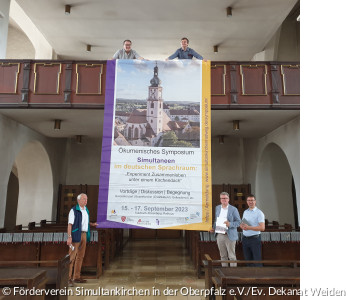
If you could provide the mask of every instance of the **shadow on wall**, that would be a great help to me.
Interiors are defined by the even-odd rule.
[[[6,203],[5,218],[4,227],[8,229],[11,229],[15,227],[16,223],[16,218],[18,202],[19,184],[18,179],[18,175],[16,166],[14,165],[10,174],[7,189]]]

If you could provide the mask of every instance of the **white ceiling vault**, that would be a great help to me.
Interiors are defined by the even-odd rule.
[[[133,48],[142,56],[148,59],[164,59],[180,47],[180,39],[185,36],[189,38],[191,46],[206,59],[219,61],[230,60],[243,61],[252,59],[254,55],[262,50],[275,33],[298,0],[178,0],[172,1],[164,0],[15,0],[47,40],[61,59],[77,59],[102,60],[111,58],[114,52],[121,47],[124,39],[131,39],[133,43]],[[71,15],[65,15],[65,5],[71,5]],[[226,7],[232,7],[232,17],[227,18]],[[86,44],[92,45],[92,52],[86,52]],[[218,53],[214,54],[213,45],[219,45]]]
[[[101,138],[103,133],[103,122],[104,110],[99,110],[87,109],[83,110],[79,109],[1,109],[0,112],[4,115],[23,124],[47,137],[56,138],[64,138],[75,137],[75,135],[80,135],[93,138]],[[213,110],[211,119],[212,129],[212,138],[216,138],[220,135],[224,135],[231,138],[260,138],[264,136],[277,128],[298,117],[300,114],[300,110]],[[232,120],[240,120],[240,130],[236,131],[232,129]],[[62,119],[60,131],[54,130],[54,119]]]
[[[190,38],[190,46],[208,60],[221,61],[247,61],[252,59],[254,55],[262,50],[281,25],[298,0],[127,0],[15,0],[47,40],[57,54],[59,59],[88,60],[101,60],[110,59],[115,51],[121,48],[124,39],[132,39],[134,50],[147,59],[164,59],[180,47],[180,40],[183,36]],[[68,138],[77,135],[94,138],[102,138],[103,110],[84,109],[1,109],[0,113],[23,124],[48,137],[57,138]],[[219,135],[238,138],[259,138],[297,117],[301,113],[297,110],[221,110],[212,112],[212,137],[215,138]],[[53,131],[54,119],[62,119],[61,131]],[[231,120],[241,120],[239,132],[231,129]],[[65,5],[71,5],[71,15],[65,15]],[[232,6],[232,17],[227,18],[226,9]],[[218,54],[213,53],[213,45],[219,45]],[[86,44],[92,45],[92,52],[86,52]]]

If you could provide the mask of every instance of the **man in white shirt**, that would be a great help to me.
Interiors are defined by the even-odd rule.
[[[221,220],[226,226],[225,233],[216,233],[217,237],[217,242],[220,254],[221,260],[236,260],[235,247],[238,236],[237,229],[241,222],[238,210],[233,206],[229,204],[229,194],[226,192],[222,192],[220,195],[220,199],[221,205],[218,205],[215,210],[215,220],[213,228],[211,231],[217,230],[217,219]],[[237,263],[230,263],[230,267],[235,267]],[[228,266],[228,263],[222,263],[222,266]]]
[[[118,50],[115,54],[114,54],[112,59],[116,60],[117,59],[145,59],[139,55],[136,51],[131,49],[132,43],[130,40],[125,40],[123,43],[123,49]]]
[[[242,240],[243,248],[243,252],[245,260],[253,260],[258,261],[262,260],[261,241],[261,231],[265,231],[265,218],[264,214],[261,210],[256,207],[256,199],[254,195],[250,194],[247,198],[248,209],[243,212],[243,219],[240,228],[243,229],[243,236]],[[249,264],[249,266],[262,266],[262,264]]]
[[[98,224],[89,222],[89,212],[86,206],[87,204],[87,195],[83,193],[77,196],[77,200],[78,204],[71,209],[69,213],[68,226],[67,231],[68,235],[67,244],[69,247],[70,262],[69,275],[69,286],[73,286],[73,281],[77,283],[86,283],[86,280],[80,278],[81,269],[86,249],[86,245],[90,238],[90,226],[97,226]],[[74,274],[72,273],[74,268]]]

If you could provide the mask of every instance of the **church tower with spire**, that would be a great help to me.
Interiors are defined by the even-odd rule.
[[[154,75],[150,82],[151,85],[148,88],[147,111],[146,117],[147,121],[150,125],[156,136],[163,131],[163,106],[162,91],[162,87],[160,86],[161,82],[158,76],[158,72],[157,61],[154,70]]]

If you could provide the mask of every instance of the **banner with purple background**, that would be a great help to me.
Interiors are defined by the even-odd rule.
[[[209,230],[211,225],[211,171],[210,148],[210,63],[196,60],[155,61],[133,60],[107,61],[103,137],[100,176],[98,208],[98,228],[142,228],[165,229]]]

